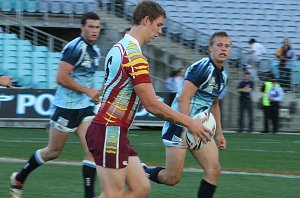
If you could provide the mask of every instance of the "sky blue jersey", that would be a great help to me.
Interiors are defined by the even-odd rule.
[[[228,77],[224,69],[218,69],[209,57],[205,57],[191,65],[186,71],[184,79],[189,81],[195,85],[199,89],[191,99],[190,104],[190,117],[192,117],[198,113],[205,111],[209,111],[216,97],[218,97],[227,84],[228,82]],[[178,99],[182,89],[183,88],[179,89],[173,102],[171,108],[179,112]],[[171,123],[166,121],[163,128],[163,134],[170,127]]]
[[[94,87],[94,74],[98,68],[101,56],[101,51],[99,47],[95,44],[91,46],[84,41],[82,37],[79,37],[69,42],[63,49],[61,61],[65,61],[74,66],[74,71],[70,74],[74,81],[79,84],[88,88]],[[85,108],[89,106],[94,105],[91,98],[86,95],[86,94],[74,91],[63,86],[59,85],[57,89],[55,94],[55,98],[53,104],[58,107],[70,109],[80,109]]]

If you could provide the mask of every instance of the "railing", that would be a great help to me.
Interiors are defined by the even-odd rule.
[[[67,42],[67,41],[64,40],[54,36],[35,28],[28,25],[27,25],[21,21],[19,21],[13,18],[0,13],[0,17],[1,23],[4,26],[3,31],[4,31],[8,33],[14,33],[18,35],[19,39],[26,39],[31,41],[33,45],[38,45],[47,46],[50,51],[61,51]]]

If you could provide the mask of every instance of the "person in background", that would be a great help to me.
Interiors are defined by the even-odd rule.
[[[273,129],[273,133],[277,133],[279,128],[279,116],[280,102],[283,100],[284,96],[284,92],[277,79],[275,78],[273,79],[272,80],[272,87],[269,91],[268,96],[269,101],[270,99],[270,118],[272,122]]]
[[[175,79],[177,72],[176,70],[172,70],[170,74],[166,80],[165,83],[165,89],[167,93],[167,99],[166,104],[171,105],[172,102],[175,97],[176,93],[175,83]]]
[[[85,198],[94,198],[94,184],[96,172],[96,166],[92,156],[87,147],[85,139],[86,130],[95,114],[94,111],[95,104],[99,103],[99,99],[101,91],[94,88],[94,74],[98,68],[101,56],[100,48],[95,44],[100,34],[100,28],[101,24],[99,16],[95,13],[89,12],[83,15],[81,19],[81,36],[69,42],[62,51],[62,56],[57,75],[57,81],[59,85],[54,96],[53,107],[53,113],[50,119],[49,138],[47,146],[34,152],[33,154],[25,164],[21,170],[12,174],[11,179],[10,198],[21,198],[24,183],[27,178],[34,170],[42,165],[47,161],[56,159],[61,153],[70,133],[76,133],[84,151],[84,159],[82,162],[82,174],[83,172]],[[41,195],[41,197],[46,197],[46,195]]]
[[[272,74],[270,74],[269,79],[266,81],[264,83],[261,88],[261,92],[263,93],[262,97],[262,101],[264,118],[264,128],[263,133],[268,133],[269,131],[269,119],[270,121],[272,117],[271,112],[272,114],[271,107],[271,100],[277,99],[277,100],[281,98],[280,96],[278,99],[277,94],[280,94],[280,91],[276,92],[272,92],[270,95],[270,90],[275,86],[274,90],[275,89],[277,90],[280,88],[275,88],[281,86],[277,83],[277,80],[273,80],[275,79],[275,76]],[[276,132],[278,129],[279,128],[275,125],[278,123],[273,123],[273,132]],[[274,116],[273,118],[272,122],[274,120]],[[276,83],[274,83],[275,81],[276,81]],[[275,106],[277,105],[276,103]],[[277,118],[278,120],[278,117]]]
[[[176,92],[182,87],[184,80],[185,69],[183,68],[181,68],[177,70],[177,73],[175,77],[175,82],[174,87],[175,85],[175,90]]]
[[[239,100],[239,109],[238,128],[239,126],[238,132],[243,132],[244,126],[244,112],[247,111],[248,115],[248,123],[249,121],[248,128],[248,132],[252,132],[253,130],[253,107],[252,102],[251,93],[254,89],[254,83],[251,79],[250,81],[250,73],[247,71],[243,73],[243,79],[239,84],[237,88],[237,93],[238,91],[240,95]]]
[[[151,81],[149,70],[149,64],[141,50],[143,45],[152,41],[162,33],[162,29],[166,15],[164,10],[157,2],[145,0],[139,2],[135,8],[132,17],[132,26],[129,32],[117,43],[112,47],[106,56],[105,63],[105,68],[106,74],[101,103],[98,113],[90,125],[86,135],[86,139],[89,149],[92,154],[97,165],[97,172],[100,183],[101,194],[100,198],[126,198],[133,197],[140,198],[147,197],[151,190],[151,186],[142,167],[142,165],[137,153],[132,146],[127,136],[129,128],[133,121],[140,103],[143,105],[148,112],[162,119],[178,125],[185,126],[194,134],[195,138],[201,138],[204,142],[208,142],[211,138],[213,132],[205,127],[201,122],[207,118],[199,119],[192,119],[188,116],[171,109],[168,105],[158,100]]]
[[[269,75],[269,71],[270,71],[269,67],[267,65],[263,65],[261,64],[262,54],[263,56],[266,52],[266,50],[263,44],[256,41],[256,39],[252,38],[247,42],[251,45],[251,49],[250,53],[251,57],[250,61],[250,65],[252,65],[257,72],[260,79],[264,81]]]
[[[13,86],[12,77],[10,76],[0,76],[0,86],[8,87],[12,87]]]
[[[282,43],[282,46],[276,50],[276,57],[278,58],[279,62],[279,69],[280,81],[281,87],[283,87],[285,91],[290,91],[291,89],[290,84],[291,84],[290,80],[291,76],[292,62],[293,56],[294,58],[294,53],[290,44],[289,40],[286,38],[285,38]]]

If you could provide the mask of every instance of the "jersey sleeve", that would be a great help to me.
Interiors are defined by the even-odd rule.
[[[74,66],[75,66],[80,57],[81,51],[82,48],[80,47],[78,43],[76,43],[76,45],[72,43],[67,46],[66,47],[62,52],[62,56],[61,61],[64,61],[69,63]]]
[[[130,78],[132,82],[133,86],[134,86],[141,83],[151,83],[150,75],[149,70],[149,65],[147,59],[139,52],[134,52],[127,55],[126,54],[126,59],[122,65],[124,70]]]
[[[187,80],[193,83],[195,86],[200,87],[201,83],[202,85],[208,77],[209,73],[208,69],[209,69],[207,65],[201,62],[197,64],[190,67],[187,72],[185,78],[185,80]]]

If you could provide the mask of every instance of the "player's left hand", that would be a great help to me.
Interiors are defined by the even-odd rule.
[[[224,134],[218,134],[216,138],[217,142],[218,149],[219,147],[221,150],[225,150],[227,145],[227,142],[224,136],[222,135]]]

